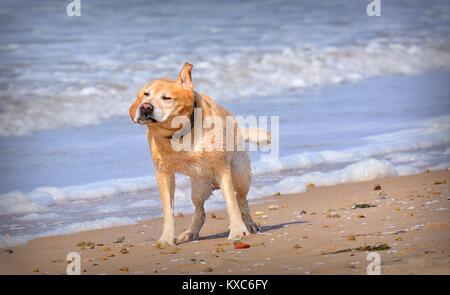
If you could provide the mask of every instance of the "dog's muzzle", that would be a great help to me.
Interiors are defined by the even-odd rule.
[[[154,110],[153,106],[149,103],[143,103],[139,108],[139,112],[140,114],[138,118],[138,123],[143,123],[146,121],[157,122],[157,120],[153,118],[153,110]]]

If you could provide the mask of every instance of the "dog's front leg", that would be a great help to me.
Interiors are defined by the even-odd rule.
[[[241,213],[234,190],[231,174],[229,170],[226,170],[219,174],[220,175],[218,180],[221,189],[226,201],[227,208],[227,212],[229,217],[230,227],[230,231],[228,239],[233,240],[240,239],[244,237],[249,235],[249,231],[243,221]]]
[[[163,247],[169,245],[174,245],[175,241],[175,233],[174,210],[174,199],[175,181],[175,177],[173,174],[169,174],[158,172],[156,174],[159,188],[163,211],[163,231],[161,236],[155,245],[158,247]]]

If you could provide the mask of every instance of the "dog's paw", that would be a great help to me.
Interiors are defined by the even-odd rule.
[[[178,242],[185,242],[194,240],[198,240],[199,238],[199,233],[196,233],[189,230],[187,230],[183,232],[176,238],[177,243]]]
[[[250,235],[250,234],[245,224],[241,224],[240,226],[234,226],[230,227],[230,231],[228,239],[231,240],[238,240]]]
[[[262,232],[262,227],[261,227],[254,222],[251,222],[247,224],[247,227],[252,234],[254,234]]]
[[[175,245],[175,240],[173,239],[166,239],[160,238],[158,241],[153,244],[155,248],[162,249],[167,248],[167,247]]]

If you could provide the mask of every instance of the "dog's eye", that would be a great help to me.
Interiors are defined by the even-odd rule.
[[[163,96],[162,95],[162,100],[168,101],[173,99],[171,97]]]
[[[149,96],[149,92],[144,92],[144,96]]]

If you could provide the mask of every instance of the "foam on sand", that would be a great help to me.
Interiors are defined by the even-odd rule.
[[[137,192],[151,189],[151,184],[154,183],[154,177],[149,176],[141,177],[127,179],[116,179],[77,186],[59,187],[39,187],[28,193],[24,193],[19,191],[14,191],[6,194],[0,195],[0,216],[5,215],[22,214],[47,211],[52,206],[66,203],[93,200],[110,197],[126,193]]]
[[[123,217],[120,218],[116,217],[107,217],[109,218],[97,219],[99,220],[80,222],[71,224],[63,227],[48,231],[42,232],[38,234],[29,234],[13,236],[5,235],[0,235],[0,247],[8,247],[20,244],[23,244],[32,239],[40,237],[62,235],[78,232],[99,229],[117,226],[127,225],[136,223],[137,221],[131,218]]]
[[[267,182],[272,182],[274,173],[282,174],[285,180],[270,192],[265,189],[257,188],[267,194],[278,191],[285,192],[293,192],[294,185],[287,185],[307,181],[314,181],[316,185],[323,185],[336,184],[340,182],[361,181],[391,175],[405,175],[419,172],[426,168],[445,168],[448,160],[440,163],[441,158],[449,158],[445,155],[448,148],[438,149],[450,145],[450,116],[444,116],[418,123],[408,129],[372,136],[365,138],[366,144],[343,150],[328,150],[298,153],[280,158],[273,162],[253,162],[253,172],[255,179],[253,186],[258,186],[258,181]],[[0,216],[16,215],[23,215],[31,213],[41,213],[50,211],[56,206],[94,202],[101,199],[116,201],[121,195],[126,198],[131,195],[146,191],[151,196],[155,196],[155,200],[133,200],[124,205],[110,204],[97,206],[97,210],[104,213],[119,212],[127,209],[151,207],[157,207],[159,203],[154,175],[134,178],[122,179],[115,179],[76,186],[60,187],[39,187],[30,192],[15,191],[0,195]],[[190,189],[188,177],[179,176],[177,180],[176,196],[177,204],[183,206],[190,206]],[[334,172],[315,172],[321,167],[334,166]],[[300,178],[295,176],[291,177],[293,170],[297,175],[302,174]],[[350,165],[342,170],[335,169]],[[429,149],[437,149],[431,153]],[[311,171],[313,174],[303,174]],[[284,190],[283,187],[293,187]],[[264,195],[259,192],[258,196]]]
[[[297,177],[293,176],[284,179],[275,184],[258,188],[256,192],[252,191],[253,196],[273,194],[274,192],[287,193],[291,193],[306,192],[308,184],[313,184],[316,186],[326,186],[363,181],[368,181],[384,177],[416,174],[421,172],[422,170],[413,167],[405,166],[395,166],[387,160],[367,159],[347,166],[343,169],[327,172],[311,172]]]
[[[417,152],[413,158],[410,152],[434,148],[450,144],[450,116],[443,116],[418,123],[410,128],[398,131],[367,137],[365,139],[366,144],[344,150],[337,151],[329,150],[299,153],[283,157],[273,162],[258,162],[253,165],[255,174],[260,174],[278,172],[294,169],[311,169],[321,165],[346,163],[369,158],[384,156],[391,159],[392,162],[397,162],[402,163],[422,160],[426,160],[434,154]],[[435,152],[436,155],[446,154],[444,152]]]

